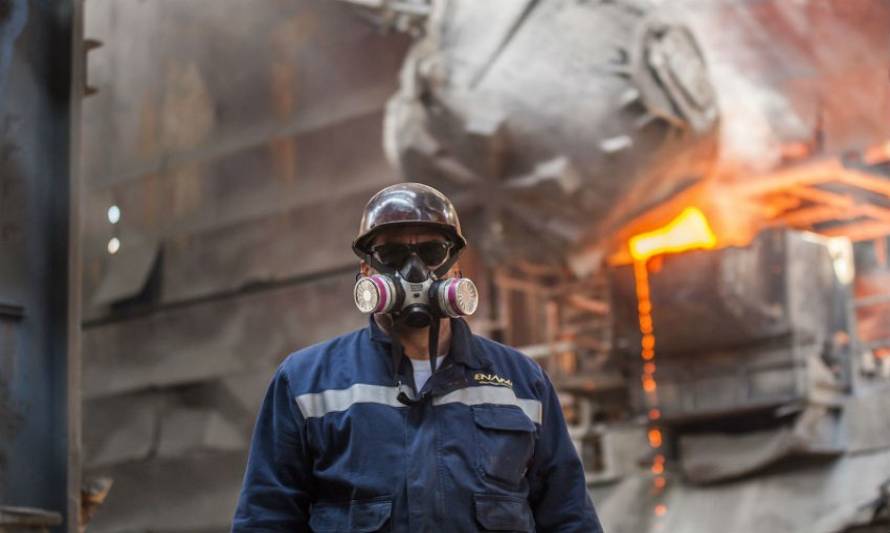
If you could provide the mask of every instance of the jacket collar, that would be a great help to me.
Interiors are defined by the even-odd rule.
[[[450,321],[451,327],[451,342],[449,356],[455,363],[474,369],[482,369],[490,366],[490,362],[481,353],[469,327],[463,319],[453,317]],[[375,342],[391,346],[392,341],[389,335],[377,324],[372,314],[369,318],[370,339]]]

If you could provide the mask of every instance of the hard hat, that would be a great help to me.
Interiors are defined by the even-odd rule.
[[[466,245],[466,240],[463,236],[456,210],[448,198],[438,190],[420,183],[401,183],[384,188],[370,199],[363,212],[358,234],[352,245],[354,252],[362,259],[367,261],[376,267],[372,254],[371,245],[377,234],[386,228],[414,226],[436,230],[445,234],[452,242],[451,255],[444,265],[437,270],[436,274],[441,276],[450,268]]]

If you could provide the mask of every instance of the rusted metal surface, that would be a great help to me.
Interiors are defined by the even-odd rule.
[[[95,183],[111,183],[135,179],[190,162],[203,160],[305,131],[377,108],[392,86],[391,74],[401,60],[401,50],[392,37],[379,35],[345,7],[332,2],[251,2],[203,0],[186,4],[168,0],[145,2],[130,0],[87,12],[87,34],[106,45],[90,54],[90,80],[100,91],[85,106],[85,170]],[[134,39],[154,45],[137,50],[120,45]],[[222,58],[231,69],[220,68]]]
[[[96,192],[86,206],[94,218],[88,237],[93,251],[86,264],[85,291],[90,296],[88,313],[91,319],[105,315],[115,296],[139,294],[148,278],[136,275],[130,260],[144,258],[137,265],[147,268],[154,262],[152,246],[164,251],[160,300],[172,302],[203,296],[266,279],[284,279],[342,262],[348,252],[341,247],[333,253],[308,254],[312,264],[293,260],[292,254],[311,248],[305,240],[312,238],[323,248],[338,247],[335,239],[320,240],[321,234],[300,232],[292,223],[298,223],[303,211],[314,211],[320,216],[342,211],[343,217],[332,217],[321,228],[332,224],[341,229],[355,222],[338,196],[349,195],[357,201],[361,193],[391,183],[395,178],[380,154],[380,112],[376,112],[289,138],[285,144],[295,149],[293,163],[281,166],[276,144],[231,154],[203,167],[192,182],[178,172],[156,175]],[[177,198],[191,187],[201,191],[201,199],[186,212],[179,212]],[[246,255],[234,258],[244,265],[227,273],[231,265],[221,261],[224,251],[237,249]],[[110,205],[116,205],[123,215],[119,225],[110,225],[104,215]],[[106,242],[114,236],[120,239],[121,249],[116,256],[108,256]],[[198,248],[218,255],[212,262],[198,253]],[[207,269],[197,278],[189,278],[196,268]],[[212,250],[216,244],[225,244],[224,249]],[[256,233],[264,227],[275,231]],[[329,151],[343,152],[331,158]],[[351,226],[344,235],[352,235]]]
[[[84,483],[81,492],[81,506],[79,516],[79,533],[85,533],[88,525],[98,507],[103,504],[113,484],[112,478],[94,478]]]
[[[92,318],[108,313],[106,298],[93,299],[100,287],[121,268],[108,259],[106,245],[113,236],[119,239],[122,252],[154,242],[171,250],[167,276],[179,289],[161,285],[163,301],[178,301],[252,282],[257,275],[248,268],[242,281],[233,274],[222,280],[210,276],[197,291],[171,279],[184,276],[174,260],[183,256],[185,245],[192,238],[199,241],[226,230],[318,202],[345,192],[391,183],[395,177],[380,155],[380,115],[384,100],[394,90],[395,74],[408,38],[396,35],[381,35],[345,6],[327,2],[231,2],[225,8],[218,2],[192,3],[130,1],[88,11],[87,34],[106,44],[90,54],[90,80],[100,91],[86,102],[84,125],[84,165],[91,184],[86,200],[85,257],[85,290],[88,301],[103,304],[90,310]],[[158,46],[136,51],[120,44],[134,39],[134,33]],[[122,215],[119,225],[109,224],[104,215],[110,205],[117,205]],[[221,69],[220,57],[237,69]],[[287,265],[276,265],[272,271],[287,271]],[[231,25],[233,14],[238,13],[239,25]]]
[[[374,112],[269,144],[225,156],[201,165],[187,175],[177,170],[95,190],[87,205],[92,217],[87,236],[91,252],[86,264],[85,290],[94,306],[89,311],[93,318],[107,313],[108,278],[136,279],[127,262],[108,255],[105,247],[110,237],[120,238],[120,255],[146,257],[143,267],[151,262],[150,249],[156,242],[163,251],[161,301],[180,301],[238,287],[263,278],[283,279],[331,266],[348,258],[348,249],[339,248],[335,239],[323,239],[321,232],[298,232],[303,217],[314,211],[312,221],[323,215],[326,222],[318,227],[332,235],[350,236],[357,221],[350,216],[356,206],[343,204],[339,196],[349,196],[359,203],[359,197],[394,181],[395,176],[380,154],[380,112]],[[292,255],[313,246],[338,249],[333,257],[325,251],[303,257],[312,261],[294,261]],[[110,225],[104,215],[110,205],[117,205],[123,215],[119,224]],[[222,261],[226,249],[245,253],[235,259],[245,264],[240,269]],[[209,270],[196,279],[191,277],[195,267]],[[199,254],[199,250],[219,255],[213,261]],[[133,285],[124,292],[138,293],[144,285]],[[335,211],[343,216],[326,217]],[[291,153],[282,162],[281,153]]]
[[[80,1],[50,3],[13,1],[0,3],[0,219],[0,363],[0,504],[41,508],[47,511],[0,508],[0,529],[64,527],[75,529],[79,479],[79,392],[76,386],[79,367],[77,336],[79,300],[69,281],[79,278],[77,267],[78,242],[76,165],[71,163],[80,94],[78,83],[80,71],[75,56],[78,49]]]
[[[120,225],[130,225],[150,235],[182,235],[234,224],[266,214],[319,201],[330,195],[331,187],[367,187],[393,173],[381,156],[380,139],[381,101],[376,109],[315,126],[310,129],[224,154],[198,164],[147,174],[136,179],[96,189],[90,205],[93,210],[91,231],[101,232],[100,247],[104,254],[105,237],[110,237],[111,229],[105,215],[109,204],[118,205],[122,214]],[[126,235],[121,235],[123,246],[127,245]]]
[[[399,179],[383,157],[381,123],[386,98],[395,90],[397,70],[409,40],[404,35],[382,34],[347,6],[334,2],[213,0],[193,2],[128,0],[89,7],[86,34],[104,44],[89,54],[89,81],[99,91],[85,102],[83,162],[89,181],[85,202],[83,290],[89,305],[84,341],[85,474],[113,478],[114,486],[90,523],[88,531],[227,531],[243,473],[249,436],[262,396],[277,363],[296,349],[365,324],[349,297],[358,262],[348,249],[363,205],[374,191]],[[116,254],[108,253],[111,238],[120,241]],[[133,39],[153,45],[132,48]],[[120,219],[107,217],[113,205]]]

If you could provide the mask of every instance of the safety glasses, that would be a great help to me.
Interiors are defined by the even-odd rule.
[[[373,247],[372,252],[376,259],[385,265],[398,269],[408,258],[411,254],[415,254],[429,267],[433,268],[442,265],[446,260],[453,245],[451,242],[439,240],[431,240],[413,244],[397,243],[384,243]]]

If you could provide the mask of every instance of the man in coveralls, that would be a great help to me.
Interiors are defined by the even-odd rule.
[[[242,490],[233,522],[233,531],[445,533],[487,531],[596,533],[602,530],[586,488],[582,465],[569,437],[553,385],[537,363],[512,348],[472,334],[462,316],[474,312],[478,295],[471,281],[460,276],[455,263],[466,245],[453,204],[439,191],[415,182],[385,187],[368,202],[353,248],[362,261],[354,296],[359,309],[372,314],[367,327],[293,353],[278,367],[258,415]]]

